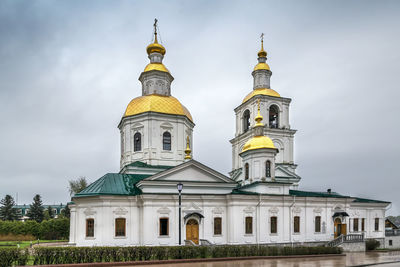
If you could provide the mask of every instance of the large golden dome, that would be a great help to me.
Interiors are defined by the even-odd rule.
[[[273,142],[269,137],[265,136],[254,136],[254,137],[248,140],[243,147],[242,152],[243,152],[251,150],[267,148],[272,149],[276,149],[276,148],[273,143]]]
[[[251,92],[243,99],[242,103],[244,103],[246,102],[254,96],[259,95],[264,95],[277,97],[281,97],[280,94],[275,91],[275,90],[267,88],[257,88],[259,89],[255,89]]]
[[[192,117],[190,113],[175,97],[171,96],[165,96],[153,94],[151,95],[147,95],[138,97],[133,99],[128,105],[125,112],[124,117],[140,114],[146,112],[155,112],[160,113],[186,116],[189,120],[193,122]]]

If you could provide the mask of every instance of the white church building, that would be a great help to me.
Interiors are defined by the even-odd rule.
[[[253,88],[234,110],[236,118],[236,133],[230,141],[232,145],[232,170],[227,176],[193,159],[192,152],[194,121],[188,109],[172,96],[171,85],[174,78],[162,62],[166,52],[165,48],[158,42],[156,28],[153,42],[147,48],[149,63],[139,77],[142,87],[141,94],[129,103],[119,124],[121,143],[120,171],[116,173],[107,173],[72,198],[71,204],[70,243],[79,246],[140,246],[180,245],[180,231],[182,244],[270,244],[320,242],[329,242],[342,235],[362,235],[366,238],[384,239],[385,233],[385,212],[389,202],[353,197],[329,191],[313,192],[298,190],[301,177],[296,174],[296,164],[294,160],[294,138],[296,131],[289,125],[289,111],[291,99],[282,96],[270,87],[271,72],[262,43],[258,56],[258,61],[252,72],[254,79]],[[181,197],[181,214],[177,185],[182,186]]]

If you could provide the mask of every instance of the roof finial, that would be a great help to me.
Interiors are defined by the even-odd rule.
[[[266,57],[267,55],[266,51],[264,50],[263,43],[264,37],[264,33],[261,33],[261,37],[260,35],[261,41],[261,49],[258,53],[258,56],[261,57]]]
[[[261,33],[261,37],[260,35],[261,41],[261,48],[263,51],[263,45],[264,33]]]
[[[157,23],[158,21],[155,17],[154,21],[154,25],[153,23],[154,29],[154,34],[155,38],[154,43],[158,43],[157,36]]]
[[[258,112],[256,117],[255,118],[256,123],[254,127],[263,126],[265,125],[261,122],[263,119],[263,118],[260,113],[260,98],[257,99]]]
[[[187,136],[186,141],[186,147],[185,151],[184,151],[186,155],[184,159],[187,160],[188,160],[192,159],[191,154],[190,143],[189,136]]]

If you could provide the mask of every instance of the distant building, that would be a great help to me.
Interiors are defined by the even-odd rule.
[[[30,208],[30,205],[26,205],[24,204],[22,205],[18,205],[14,206],[15,210],[16,208],[21,215],[21,216],[20,220],[24,221],[28,219],[27,214]],[[50,207],[53,209],[53,213],[55,216],[56,219],[60,213],[66,208],[66,205],[62,204],[58,204],[60,205],[43,205],[45,211],[46,210]]]

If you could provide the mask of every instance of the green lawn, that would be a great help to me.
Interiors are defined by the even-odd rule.
[[[31,241],[0,241],[0,248],[13,247],[17,247],[19,243],[19,246],[21,248],[25,248],[30,246],[31,242]],[[39,239],[39,243],[60,242],[66,242],[69,240],[40,240]],[[37,240],[33,241],[32,240],[32,244],[37,244],[38,242]]]

